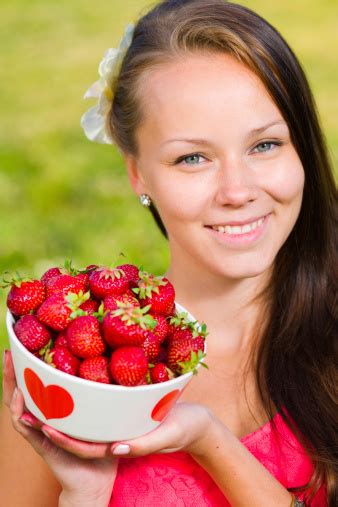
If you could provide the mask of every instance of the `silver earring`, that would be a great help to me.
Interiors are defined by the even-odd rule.
[[[151,199],[149,195],[145,194],[141,194],[139,198],[140,200],[141,205],[145,207],[149,207],[151,204]]]

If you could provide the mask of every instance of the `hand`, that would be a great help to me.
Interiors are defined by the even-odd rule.
[[[63,488],[63,494],[69,498],[78,500],[79,505],[89,505],[92,498],[94,506],[99,499],[107,498],[106,504],[103,500],[99,503],[107,506],[112,491],[117,469],[117,461],[110,452],[110,444],[101,444],[82,442],[65,436],[37,419],[25,409],[22,392],[17,388],[14,370],[10,350],[5,356],[3,375],[3,400],[10,410],[14,429],[31,444],[34,449],[45,461]],[[55,438],[55,442],[61,435],[62,447],[53,442],[53,438],[47,438],[49,430]],[[81,500],[85,498],[86,502]]]
[[[114,455],[124,455],[124,457],[134,457],[157,453],[168,453],[181,450],[197,456],[204,453],[208,446],[208,439],[214,428],[220,424],[219,422],[206,407],[202,405],[183,402],[178,402],[172,409],[164,421],[154,430],[145,435],[131,440],[115,443],[112,445],[111,450]]]

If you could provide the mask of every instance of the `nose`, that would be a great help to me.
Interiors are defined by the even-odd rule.
[[[223,206],[237,207],[241,207],[248,203],[258,198],[258,188],[255,182],[253,171],[253,169],[247,166],[244,161],[236,157],[231,160],[225,160],[220,163],[218,174],[216,196],[217,203]]]

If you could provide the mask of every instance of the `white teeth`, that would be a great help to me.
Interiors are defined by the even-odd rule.
[[[248,224],[248,225],[243,226],[242,229],[242,233],[246,233],[251,231],[252,229],[251,230],[251,225]]]
[[[242,227],[240,226],[232,226],[231,229],[232,229],[231,233],[234,234],[241,234],[242,232]]]
[[[258,220],[249,224],[245,224],[244,226],[228,226],[230,225],[222,226],[212,226],[213,229],[221,233],[225,233],[230,235],[234,235],[245,234],[250,232],[263,224],[264,220],[264,218],[262,218]]]

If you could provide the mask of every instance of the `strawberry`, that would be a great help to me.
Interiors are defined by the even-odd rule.
[[[84,379],[103,383],[110,384],[111,382],[109,367],[109,359],[104,356],[98,356],[96,357],[90,358],[83,360],[80,366],[79,371],[79,377]]]
[[[170,369],[176,373],[181,374],[186,373],[189,371],[196,371],[196,366],[204,356],[204,340],[202,345],[200,339],[188,338],[182,338],[180,339],[171,341],[168,348],[168,352],[167,363]]]
[[[7,297],[7,306],[13,315],[20,316],[35,312],[38,307],[42,304],[45,299],[45,289],[43,283],[39,280],[33,280],[21,277],[17,272],[15,276],[11,276],[7,279],[3,278],[3,282],[0,287],[4,288],[10,286],[12,286]]]
[[[78,307],[89,315],[91,315],[99,310],[99,302],[93,299],[89,299],[82,304]]]
[[[117,303],[119,302],[128,303],[135,307],[140,307],[140,303],[139,302],[131,291],[128,289],[127,291],[122,294],[118,295],[111,295],[106,297],[103,302],[104,304],[104,309],[112,311],[113,310],[117,310],[119,307]]]
[[[169,342],[174,340],[187,339],[192,339],[193,337],[193,331],[189,328],[185,328],[177,327],[171,335],[169,339]]]
[[[65,331],[59,333],[54,342],[54,348],[56,348],[60,346],[66,347],[68,346],[67,342],[66,333]]]
[[[88,315],[78,317],[69,324],[66,332],[68,348],[75,355],[81,358],[87,358],[101,355],[105,351],[106,347],[101,334],[99,321],[94,316]]]
[[[103,299],[110,295],[116,295],[121,294],[126,291],[129,287],[129,283],[127,278],[123,271],[116,268],[110,269],[106,267],[101,267],[90,272],[89,277],[89,282],[90,290],[93,296],[98,299]]]
[[[150,311],[150,315],[158,322],[153,330],[153,333],[159,338],[161,342],[163,342],[167,335],[169,330],[169,324],[167,320],[163,315],[159,314],[155,314]]]
[[[127,279],[128,279],[129,285],[134,286],[136,287],[139,279],[139,268],[136,266],[132,264],[125,264],[117,266],[117,269],[119,269],[123,271]]]
[[[78,294],[73,294],[71,293],[67,295],[59,294],[55,294],[46,299],[39,308],[36,314],[39,321],[57,331],[61,331],[65,330],[72,319],[72,315],[75,309],[89,297],[89,293],[83,294],[81,292]]]
[[[57,369],[69,374],[76,376],[78,372],[80,365],[80,360],[71,353],[68,348],[60,345],[61,346],[55,347],[45,354],[44,361]]]
[[[205,340],[203,336],[199,335],[193,338],[193,350],[196,352],[200,351],[199,350],[203,352],[205,351]]]
[[[148,362],[143,350],[139,347],[129,346],[121,347],[114,351],[112,354],[110,362],[110,370],[113,380],[120,385],[129,386],[134,386],[139,385],[144,382],[146,382],[146,378],[148,370]]]
[[[50,279],[51,281],[51,279],[61,275],[62,273],[60,269],[61,268],[55,267],[48,269],[41,277],[40,281],[45,285],[47,284]]]
[[[46,283],[46,290],[47,298],[54,294],[61,294],[66,295],[70,292],[77,293],[81,291],[85,292],[87,288],[88,284],[88,275],[81,274],[74,276],[67,274],[63,274],[49,279]]]
[[[145,338],[141,346],[147,358],[150,362],[157,358],[160,352],[160,339],[150,331],[145,332]]]
[[[140,270],[139,276],[138,287],[132,289],[135,294],[137,294],[142,307],[151,305],[151,312],[158,314],[169,315],[172,311],[175,300],[175,291],[173,286],[167,278],[158,276],[156,277]]]
[[[147,313],[150,307],[140,308],[136,308],[130,304],[120,303],[120,307],[119,309],[109,313],[104,317],[102,326],[104,338],[109,345],[114,348],[127,345],[133,345],[138,346],[142,344],[145,338],[145,331],[149,331],[156,325],[156,321]]]
[[[172,340],[187,338],[189,339],[199,337],[204,340],[207,335],[206,329],[206,325],[203,323],[202,325],[198,325],[197,321],[191,321],[188,316],[187,312],[178,313],[170,319],[169,327],[170,325],[169,334],[169,342]]]
[[[28,350],[32,352],[38,352],[41,348],[46,346],[51,339],[51,335],[48,329],[42,324],[39,321],[34,315],[24,315],[14,324],[13,328],[15,333],[19,340]]]
[[[167,381],[172,379],[174,376],[173,372],[163,363],[159,363],[154,366],[154,367],[150,369],[150,376],[152,383],[159,383]]]

